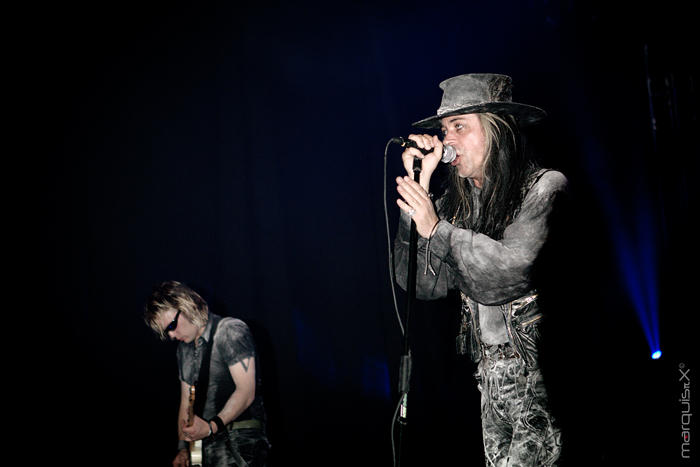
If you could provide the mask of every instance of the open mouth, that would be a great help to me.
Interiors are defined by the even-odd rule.
[[[459,161],[461,156],[458,154],[457,154],[454,160],[450,163],[452,167],[456,166]]]

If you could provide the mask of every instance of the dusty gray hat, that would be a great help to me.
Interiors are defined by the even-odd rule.
[[[509,76],[497,74],[465,74],[449,78],[438,85],[443,91],[442,101],[436,115],[419,121],[413,124],[415,127],[433,129],[441,127],[441,119],[445,117],[463,114],[489,112],[500,114],[510,114],[516,117],[520,125],[534,124],[546,116],[545,110],[524,104],[512,102],[512,80]]]

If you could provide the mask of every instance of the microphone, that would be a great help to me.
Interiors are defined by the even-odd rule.
[[[425,155],[433,151],[432,149],[427,149],[419,148],[413,140],[400,137],[391,138],[391,142],[398,144],[402,147],[410,147],[418,149]],[[441,160],[444,163],[451,163],[456,157],[456,150],[453,146],[449,145],[444,145]]]

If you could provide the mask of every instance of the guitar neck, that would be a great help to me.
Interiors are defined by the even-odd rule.
[[[193,384],[190,388],[189,402],[188,415],[187,425],[188,427],[193,425],[194,423],[194,413],[195,391],[195,387]]]
[[[190,465],[193,467],[201,467],[203,459],[202,448],[202,440],[197,441],[193,441],[189,443],[189,455]],[[194,413],[195,391],[195,387],[193,384],[190,388],[189,402],[187,426],[192,426],[194,422]]]

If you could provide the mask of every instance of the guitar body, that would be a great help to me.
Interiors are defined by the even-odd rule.
[[[202,467],[203,463],[202,444],[202,440],[197,440],[199,441],[190,442],[190,466],[195,467]]]
[[[203,461],[202,440],[189,442],[189,458],[191,467],[203,467]],[[188,426],[191,426],[194,422],[194,412],[195,390],[195,385],[190,386],[188,421]]]

